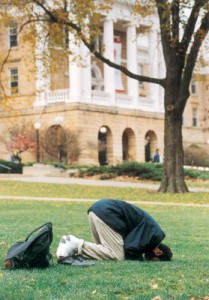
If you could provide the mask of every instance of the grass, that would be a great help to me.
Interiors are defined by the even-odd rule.
[[[205,181],[196,179],[197,180],[186,180],[186,183],[189,188],[194,187],[204,188],[208,188],[209,186],[209,180]]]
[[[47,197],[73,198],[90,199],[96,199],[107,198],[111,197],[115,199],[138,201],[166,202],[187,203],[199,203],[203,204],[209,202],[208,192],[202,192],[182,194],[166,194],[156,193],[156,191],[137,188],[133,188],[125,187],[125,182],[123,188],[119,187],[92,186],[80,185],[57,184],[47,183],[30,183],[14,181],[0,181],[0,190],[2,195],[13,196]]]
[[[174,257],[172,262],[157,263],[127,261],[123,262],[105,261],[97,261],[95,266],[87,268],[78,268],[58,265],[55,260],[53,266],[44,270],[22,270],[10,271],[5,269],[3,265],[5,255],[9,247],[17,241],[22,241],[31,230],[43,223],[49,221],[53,223],[54,240],[51,247],[51,251],[54,256],[60,236],[66,233],[73,234],[88,240],[91,240],[86,211],[92,202],[33,201],[5,199],[0,199],[0,262],[0,300],[11,300],[15,299],[28,300],[62,300],[87,299],[104,300],[108,299],[151,300],[158,296],[163,300],[172,299],[187,300],[193,297],[200,300],[209,295],[209,236],[208,232],[209,222],[209,207],[188,207],[163,205],[154,205],[154,201],[177,202],[186,202],[197,203],[198,199],[203,203],[208,203],[208,193],[192,193],[184,195],[160,195],[156,193],[138,189],[97,187],[29,183],[0,181],[1,195],[15,195],[45,197],[82,197],[88,199],[96,199],[111,196],[116,198],[133,200],[131,198],[153,200],[153,205],[140,205],[156,219],[167,234],[165,241],[173,249]]]

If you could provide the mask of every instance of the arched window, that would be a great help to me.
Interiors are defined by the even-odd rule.
[[[92,90],[104,90],[104,84],[102,76],[102,73],[99,67],[94,63],[92,66],[91,70],[92,82]]]

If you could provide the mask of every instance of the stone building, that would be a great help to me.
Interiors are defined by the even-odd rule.
[[[69,161],[67,152],[74,147],[65,136],[65,132],[72,131],[77,137],[77,153],[74,160],[80,164],[114,164],[126,161],[135,161],[142,162],[151,160],[156,148],[160,149],[161,157],[163,153],[164,110],[163,101],[163,89],[158,85],[139,82],[126,76],[95,59],[88,51],[84,44],[75,42],[71,34],[67,40],[70,49],[79,56],[79,61],[75,59],[75,55],[61,56],[59,47],[51,49],[42,34],[45,30],[39,23],[37,27],[38,35],[35,46],[35,56],[31,44],[16,34],[18,24],[14,23],[5,30],[1,29],[1,44],[6,52],[11,47],[10,55],[2,73],[4,92],[10,96],[7,105],[1,104],[0,116],[1,120],[0,135],[5,137],[1,142],[0,157],[6,159],[11,155],[10,143],[12,128],[21,123],[33,124],[27,129],[34,133],[34,138],[39,147],[33,152],[24,152],[21,157],[23,161],[43,161],[50,158]],[[144,32],[147,25],[144,21],[134,17],[130,9],[120,0],[109,13],[105,14],[101,24],[102,34],[98,41],[98,46],[104,45],[104,55],[108,58],[121,64],[137,74],[163,78],[165,71],[161,47],[158,20],[157,16],[152,18],[152,25],[149,31]],[[185,147],[195,144],[207,150],[209,139],[209,123],[208,119],[209,99],[209,72],[206,67],[202,72],[200,81],[194,80],[191,85],[191,96],[186,107],[183,122],[183,134]],[[52,147],[53,155],[49,156],[42,147],[44,142]],[[47,53],[48,61],[42,59]],[[52,68],[52,61],[56,61],[56,65]],[[5,139],[8,144],[5,148]]]

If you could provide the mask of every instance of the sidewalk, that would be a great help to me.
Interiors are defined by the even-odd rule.
[[[76,184],[83,185],[104,186],[123,187],[142,188],[156,190],[158,189],[159,185],[153,184],[142,183],[138,183],[119,181],[103,180],[87,179],[79,178],[55,176],[26,176],[19,174],[5,174],[5,176],[0,175],[0,180],[5,180],[29,182],[47,183],[60,184]]]

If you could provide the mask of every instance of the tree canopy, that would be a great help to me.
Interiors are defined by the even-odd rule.
[[[20,24],[19,31],[21,32],[25,26],[31,26],[37,23],[45,23],[49,25],[46,37],[51,33],[58,36],[57,33],[61,26],[72,32],[77,38],[82,40],[88,49],[99,59],[110,66],[120,70],[128,76],[137,80],[159,84],[165,87],[165,78],[156,78],[135,74],[105,57],[101,49],[97,49],[95,41],[102,30],[100,24],[102,18],[110,11],[112,6],[119,1],[110,0],[106,1],[82,0],[71,1],[65,0],[50,0],[46,1],[38,0],[29,1],[25,0],[20,1],[16,0],[11,1],[3,0],[0,5],[1,13],[1,20],[6,26],[13,20],[19,19]],[[209,22],[209,5],[208,1],[202,0],[197,1],[187,0],[182,1],[178,0],[169,1],[167,0],[155,0],[148,1],[144,0],[120,1],[132,6],[133,15],[147,18],[149,26],[152,26],[152,17],[154,13],[158,13],[160,23],[161,35],[161,39],[166,67],[171,59],[176,61],[184,70],[184,82],[191,78],[200,48],[208,32]]]

